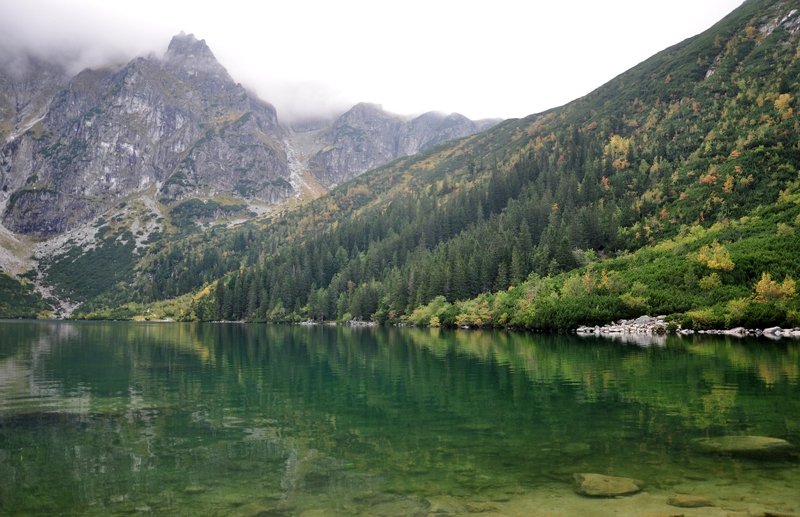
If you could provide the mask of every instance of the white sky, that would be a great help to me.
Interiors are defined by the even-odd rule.
[[[174,34],[184,31],[204,40],[234,79],[275,105],[282,120],[322,113],[340,113],[359,101],[374,102],[395,113],[412,114],[435,110],[461,113],[471,118],[520,117],[558,106],[585,94],[664,48],[705,30],[741,4],[743,0],[672,0],[668,3],[645,0],[497,0],[479,3],[450,0],[405,0],[398,2],[347,0],[284,0],[280,2],[251,0],[0,0],[0,46],[24,46],[51,53],[80,47],[82,64],[91,65],[116,57],[156,52],[160,57]]]

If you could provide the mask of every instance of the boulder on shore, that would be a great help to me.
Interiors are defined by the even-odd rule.
[[[797,450],[792,444],[782,439],[757,436],[726,436],[723,437],[694,439],[692,444],[696,450],[706,453],[726,454],[757,459],[778,459],[796,454]]]
[[[598,497],[611,497],[623,495],[629,495],[640,491],[644,486],[644,482],[628,478],[607,476],[598,474],[586,473],[581,473],[573,475],[573,487],[576,492],[583,495]]]

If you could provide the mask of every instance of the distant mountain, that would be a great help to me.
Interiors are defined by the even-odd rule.
[[[87,69],[70,78],[62,66],[29,57],[0,60],[0,137],[3,141],[0,162],[0,211],[3,225],[16,232],[38,236],[58,234],[75,229],[130,198],[145,194],[156,217],[163,216],[161,207],[174,208],[178,203],[193,199],[219,200],[248,217],[295,197],[319,195],[329,185],[340,183],[396,158],[444,140],[472,134],[487,126],[456,115],[427,114],[408,123],[375,107],[359,105],[326,128],[309,135],[281,125],[273,106],[255,97],[232,79],[204,41],[183,33],[173,38],[164,57],[139,57],[124,65]]]
[[[437,112],[429,112],[415,118],[404,117],[385,112],[379,104],[360,103],[341,116],[328,128],[320,132],[316,141],[323,147],[308,160],[308,168],[317,179],[326,185],[337,185],[356,177],[367,171],[401,157],[409,156],[443,141],[472,135],[499,123],[500,119],[473,121],[457,113],[447,115]]]

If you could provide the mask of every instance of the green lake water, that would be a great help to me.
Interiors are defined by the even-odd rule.
[[[0,515],[230,515],[243,517],[353,515],[396,516],[442,516],[469,513],[512,516],[627,515],[678,510],[665,502],[677,493],[708,497],[716,506],[686,510],[687,515],[724,516],[768,511],[800,514],[800,461],[794,456],[755,459],[696,452],[693,439],[747,434],[779,438],[800,445],[800,342],[694,336],[627,342],[567,335],[464,330],[218,324],[0,321]],[[574,473],[596,473],[645,480],[645,490],[629,497],[602,499],[577,495],[570,484]]]

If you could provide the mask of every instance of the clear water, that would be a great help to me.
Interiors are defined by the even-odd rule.
[[[0,322],[0,515],[228,515],[245,517],[346,515],[417,516],[480,512],[484,515],[633,515],[680,510],[665,503],[676,494],[701,495],[716,506],[679,511],[708,516],[765,512],[800,513],[800,464],[796,457],[756,459],[697,453],[691,441],[705,436],[752,435],[781,438],[800,445],[800,343],[700,336],[631,343],[573,336],[484,331],[217,324]],[[640,479],[648,484],[639,495],[609,499],[587,498],[572,491],[573,473],[596,473]]]

